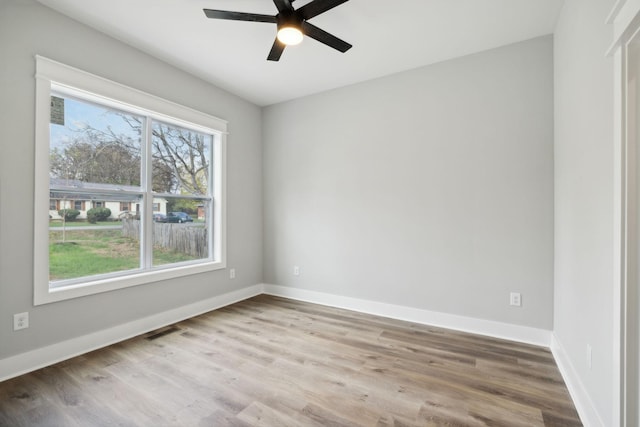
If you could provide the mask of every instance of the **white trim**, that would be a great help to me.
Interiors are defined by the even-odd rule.
[[[106,346],[119,342],[144,333],[223,307],[257,295],[262,294],[262,285],[256,285],[244,288],[163,312],[83,336],[74,338],[0,360],[0,382]]]
[[[87,93],[94,94],[101,103],[106,103],[110,100],[118,106],[126,104],[129,109],[140,112],[144,115],[150,113],[154,118],[171,122],[173,118],[183,120],[197,131],[202,125],[223,132],[227,132],[227,121],[142,91],[107,79],[38,55],[35,55],[37,65],[36,78],[55,82],[58,89],[65,86],[65,93],[78,93],[77,90],[84,91],[80,94],[86,99]],[[184,125],[178,122],[173,124]]]
[[[631,42],[640,37],[640,0],[617,0],[607,20],[613,27],[612,43],[607,53],[614,60],[614,102],[613,109],[614,137],[614,248],[613,261],[614,265],[613,314],[613,387],[612,391],[613,411],[611,425],[629,425],[638,419],[637,397],[634,383],[638,379],[630,377],[638,374],[638,357],[631,349],[639,345],[635,336],[629,334],[629,322],[632,318],[632,313],[638,310],[637,301],[628,300],[628,295],[638,283],[637,239],[637,180],[638,172],[636,135],[629,135],[630,125],[628,117],[637,118],[637,99],[632,103],[628,98],[628,49]],[[637,134],[639,123],[634,123],[633,126]]]
[[[603,427],[607,425],[603,422],[598,413],[595,406],[575,369],[571,363],[570,359],[556,336],[552,333],[551,340],[551,351],[573,401],[581,420],[585,427]]]
[[[547,330],[455,315],[325,293],[268,284],[258,284],[210,298],[206,300],[173,309],[104,330],[12,356],[0,360],[0,382],[145,333],[261,294],[273,295],[298,300],[428,325],[441,327],[519,342],[547,347],[551,346],[554,356],[577,407],[579,398],[581,407],[593,408],[583,386],[557,341],[553,340],[552,332]],[[582,409],[578,411],[583,419],[595,419],[589,410]],[[604,424],[586,424],[587,426]]]
[[[623,313],[624,299],[623,289],[625,288],[626,269],[624,255],[626,251],[626,210],[625,206],[626,180],[625,174],[626,155],[623,141],[626,130],[623,121],[616,123],[614,119],[613,157],[614,161],[613,169],[614,173],[613,180],[614,189],[613,230],[614,243],[613,248],[613,315],[612,336],[613,340],[612,357],[613,366],[612,387],[612,399],[613,403],[612,420],[612,425],[622,425],[622,420],[625,416],[624,401],[625,397],[625,369],[622,356],[624,352],[623,346],[625,342]],[[623,83],[623,62],[622,49],[618,47],[613,53],[614,61],[614,103],[613,107],[614,117],[622,117],[625,106],[625,83]]]
[[[41,56],[36,55],[36,99],[35,124],[36,136],[34,205],[36,214],[34,220],[34,305],[40,305],[179,277],[189,274],[195,274],[226,268],[226,149],[227,121],[63,64]],[[150,223],[143,234],[144,242],[141,258],[143,269],[98,276],[79,283],[76,279],[52,289],[49,282],[48,246],[48,223],[45,216],[49,209],[49,132],[50,98],[52,90],[63,94],[133,112],[149,118],[212,134],[212,158],[211,167],[216,173],[209,173],[214,185],[210,187],[213,203],[209,223],[210,232],[208,258],[192,262],[155,268],[151,264],[149,255],[145,256],[145,249],[150,248]],[[141,191],[151,197],[152,193],[149,185],[150,174],[147,170]],[[142,212],[149,218],[153,200],[149,196]],[[146,136],[150,134],[150,125],[147,121]],[[145,158],[150,158],[148,146]]]
[[[191,304],[173,309],[90,334],[74,338],[0,360],[0,382],[142,334],[255,296],[262,294],[272,295],[371,314],[428,325],[441,327],[519,342],[549,347],[551,343],[551,331],[487,320],[467,317],[378,302],[268,284],[257,284]]]
[[[606,54],[608,56],[613,54],[616,48],[621,46],[624,38],[629,38],[624,35],[632,25],[634,21],[640,12],[640,0],[618,0],[613,6],[609,15],[606,20],[606,24],[612,24],[613,28],[613,33],[612,42]]]
[[[266,294],[340,308],[427,325],[446,328],[518,342],[549,347],[551,342],[551,331],[547,330],[451,314],[355,298],[342,296],[319,292],[269,284],[264,284],[264,293]]]
[[[613,24],[627,0],[616,0],[610,12],[605,21],[605,24]]]
[[[614,260],[614,283],[613,296],[614,300],[613,321],[613,412],[612,425],[628,425],[637,419],[637,392],[635,388],[638,359],[633,350],[639,344],[635,336],[630,333],[629,322],[638,309],[636,300],[629,299],[628,295],[638,286],[638,274],[639,268],[637,258],[638,233],[637,212],[638,177],[637,150],[637,130],[639,125],[636,121],[638,99],[630,98],[629,81],[629,46],[640,39],[640,0],[627,0],[614,20],[614,45],[610,52],[614,59],[614,103],[613,107],[614,139]],[[633,76],[639,75],[636,68]],[[635,120],[629,121],[629,116]]]
[[[34,230],[33,245],[34,275],[34,305],[38,305],[38,295],[43,292],[47,293],[49,289],[49,244],[39,244],[39,239],[43,241],[43,236],[48,236],[49,226],[46,214],[49,210],[49,159],[50,153],[48,148],[49,142],[50,101],[48,103],[51,83],[48,79],[36,78],[35,124],[35,160],[34,165],[35,169],[34,178]],[[40,149],[37,141],[47,141],[47,150]],[[41,185],[37,183],[47,183]]]
[[[212,254],[215,259],[220,260],[221,265],[226,268],[227,240],[227,160],[226,156],[227,150],[227,134],[223,133],[215,138],[219,140],[214,144],[213,161],[213,166],[214,170],[219,170],[221,179],[213,181],[213,193],[214,197],[211,208],[214,214],[209,216],[209,223],[213,230],[214,239],[211,239]],[[211,172],[210,179],[213,180],[216,175]],[[220,236],[216,240],[215,236]]]
[[[99,293],[112,291],[129,287],[147,284],[152,284],[159,281],[180,278],[185,276],[213,271],[225,268],[222,262],[194,262],[180,266],[175,266],[154,270],[137,272],[127,271],[116,273],[111,277],[55,287],[49,287],[48,279],[43,286],[40,282],[35,284],[34,305],[41,305]]]

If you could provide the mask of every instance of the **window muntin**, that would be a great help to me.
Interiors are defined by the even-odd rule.
[[[49,222],[38,213],[35,218],[34,275],[34,303],[41,304],[136,285],[214,270],[225,266],[224,188],[225,142],[226,122],[218,119],[38,56],[36,60],[37,69],[36,112],[36,212],[46,211],[45,194],[49,193],[49,218],[53,217],[53,205],[73,207],[77,201],[83,202],[87,210],[93,207],[107,207],[116,213],[114,221],[126,203],[134,212],[120,217],[139,219],[139,256],[130,251],[129,259],[139,261],[139,267],[127,266],[115,268],[107,273],[99,272],[77,277],[60,275],[56,269],[49,270],[49,239],[41,239],[48,234]],[[56,173],[56,177],[41,173],[48,170],[50,155],[51,121],[60,125],[60,97],[90,104],[92,108],[113,111],[117,113],[99,115],[107,123],[115,117],[126,118],[128,127],[135,130],[134,136],[140,134],[140,182],[130,178],[138,173],[93,175],[91,179],[86,178],[89,174],[76,175]],[[151,138],[153,123],[169,126],[169,130],[191,131],[209,137],[208,149],[207,194],[190,193],[173,186],[168,194],[152,192],[153,172]],[[198,205],[197,212],[192,208],[193,218],[200,218],[193,224],[175,224],[207,228],[207,243],[203,256],[175,262],[161,258],[153,247],[153,223],[151,219],[154,208],[164,214],[173,199]],[[115,150],[126,142],[131,147],[136,147],[135,137],[130,137],[115,146],[104,138],[91,141],[107,154],[121,154],[122,150]],[[98,134],[103,137],[123,134],[122,130],[110,122],[111,128],[105,127]],[[65,227],[70,239],[81,239],[80,231]],[[86,134],[99,130],[98,126],[79,128]],[[206,210],[212,212],[209,216],[199,215]],[[85,210],[79,218],[84,221]]]
[[[209,185],[213,135],[105,106],[76,97],[68,97],[62,92],[54,92],[51,103],[64,111],[50,125],[50,195],[69,200],[66,205],[78,210],[88,201],[95,209],[108,209],[107,216],[98,218],[102,221],[114,220],[109,230],[96,228],[66,231],[66,221],[63,225],[64,234],[58,228],[50,232],[49,273],[50,287],[55,288],[97,276],[210,259],[208,232],[211,228],[205,219],[194,223],[188,213],[197,212],[197,206],[203,206],[205,211],[210,211],[212,199],[209,193]],[[123,216],[131,202],[144,205],[147,198],[153,198],[152,206],[161,204],[154,201],[157,194],[163,194],[169,216],[154,224],[152,232],[153,240],[152,247],[144,248],[144,225],[149,219],[149,214],[136,217]],[[142,170],[151,170],[152,193],[146,186]],[[148,121],[152,130],[151,137],[144,135]],[[151,156],[147,159],[145,146],[150,148]],[[91,212],[87,212],[87,219],[92,222]]]

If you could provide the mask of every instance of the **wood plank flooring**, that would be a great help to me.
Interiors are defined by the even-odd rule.
[[[322,426],[582,426],[552,356],[547,349],[274,297],[262,295],[136,338],[0,383],[0,426]]]

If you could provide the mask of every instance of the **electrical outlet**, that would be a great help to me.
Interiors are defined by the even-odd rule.
[[[295,276],[299,276],[300,272],[299,266],[294,266],[293,269],[293,273]]]
[[[236,272],[234,268],[231,268],[229,271],[229,275],[230,279],[235,279],[236,275]]]
[[[516,292],[511,292],[510,295],[510,305],[520,307],[522,304],[521,298],[521,294]]]
[[[14,314],[13,321],[14,325],[14,331],[25,329],[29,327],[29,314],[28,312],[24,312],[22,313]]]

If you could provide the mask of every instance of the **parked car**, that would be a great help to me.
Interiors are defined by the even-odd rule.
[[[193,222],[193,219],[187,214],[183,212],[171,212],[166,215],[165,222],[174,223],[178,223]]]
[[[156,222],[166,222],[166,215],[165,215],[161,213],[154,213],[153,216],[153,221]]]

